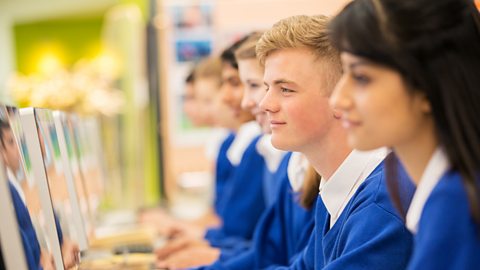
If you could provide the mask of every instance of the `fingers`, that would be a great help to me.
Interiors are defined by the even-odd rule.
[[[157,257],[157,259],[161,260],[166,259],[166,258],[174,253],[179,251],[185,248],[189,245],[189,240],[184,238],[177,238],[179,239],[174,239],[170,241],[163,247],[156,250],[155,249],[155,253]]]
[[[181,251],[176,253],[163,260],[157,260],[157,267],[162,267],[166,269],[183,269],[201,266],[211,264],[218,259],[220,254],[220,250],[211,247],[203,246],[198,246],[190,248]]]

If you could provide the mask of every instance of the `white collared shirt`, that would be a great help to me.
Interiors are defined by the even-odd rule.
[[[352,197],[356,192],[358,188],[373,171],[384,159],[388,151],[384,147],[376,150],[366,152],[362,152],[357,150],[352,151],[329,179],[324,181],[323,178],[320,184],[320,195],[328,212],[330,215],[330,227],[331,229]]]
[[[443,175],[447,172],[450,167],[450,163],[446,154],[442,148],[437,148],[430,159],[423,173],[414,195],[406,216],[406,226],[412,233],[416,233],[418,229],[418,224],[424,207],[427,200],[434,188],[438,183]]]
[[[272,145],[271,140],[271,134],[264,134],[259,140],[256,146],[258,153],[263,156],[266,163],[267,169],[272,173],[276,172],[283,158],[287,152],[277,149]]]
[[[305,179],[305,175],[309,167],[309,163],[305,156],[301,153],[297,152],[293,152],[289,160],[287,171],[288,177],[293,191],[298,192],[300,191],[303,185]]]
[[[232,164],[232,165],[236,166],[240,163],[244,153],[246,149],[250,144],[255,137],[261,134],[261,129],[256,121],[251,121],[242,125],[239,129],[236,135],[234,140],[231,145],[227,151],[227,157]]]
[[[221,146],[224,141],[229,135],[230,133],[228,129],[222,128],[212,128],[208,137],[208,138],[205,143],[205,156],[206,156],[208,160],[213,161],[216,159]]]

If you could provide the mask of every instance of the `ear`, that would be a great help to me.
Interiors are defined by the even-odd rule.
[[[420,101],[420,107],[422,112],[426,114],[430,114],[431,112],[431,104],[427,97],[423,94],[420,97],[419,95]]]

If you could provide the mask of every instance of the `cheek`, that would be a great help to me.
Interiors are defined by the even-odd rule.
[[[323,130],[328,123],[333,117],[333,112],[330,107],[329,103],[327,98],[321,97],[316,97],[318,98],[313,98],[302,104],[292,107],[290,111],[291,118],[294,117],[295,119],[295,125],[299,130],[303,130],[307,133],[317,133],[317,131],[321,129]]]
[[[383,105],[364,112],[364,116],[366,127],[364,136],[373,139],[386,146],[391,146],[395,144],[395,142],[400,141],[414,128],[414,118],[412,112],[409,111],[405,104],[397,101],[396,103],[384,103]]]
[[[252,95],[252,99],[257,103],[255,104],[260,104],[260,103],[265,96],[266,94],[267,93],[263,90],[258,89],[254,91]]]

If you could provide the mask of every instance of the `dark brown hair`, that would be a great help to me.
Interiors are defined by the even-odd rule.
[[[307,209],[311,209],[312,208],[316,198],[318,197],[319,192],[319,188],[321,177],[310,164],[304,176],[304,183],[302,187],[299,199],[299,202],[301,206]]]
[[[338,49],[370,60],[399,72],[411,93],[421,93],[429,100],[435,125],[436,136],[440,144],[445,150],[452,168],[460,173],[468,196],[472,216],[480,224],[480,197],[477,176],[480,170],[480,121],[478,120],[480,99],[480,14],[471,0],[357,0],[349,3],[330,24],[330,38]],[[389,185],[398,208],[399,204],[395,182],[389,179]],[[393,168],[389,165],[387,171]]]

